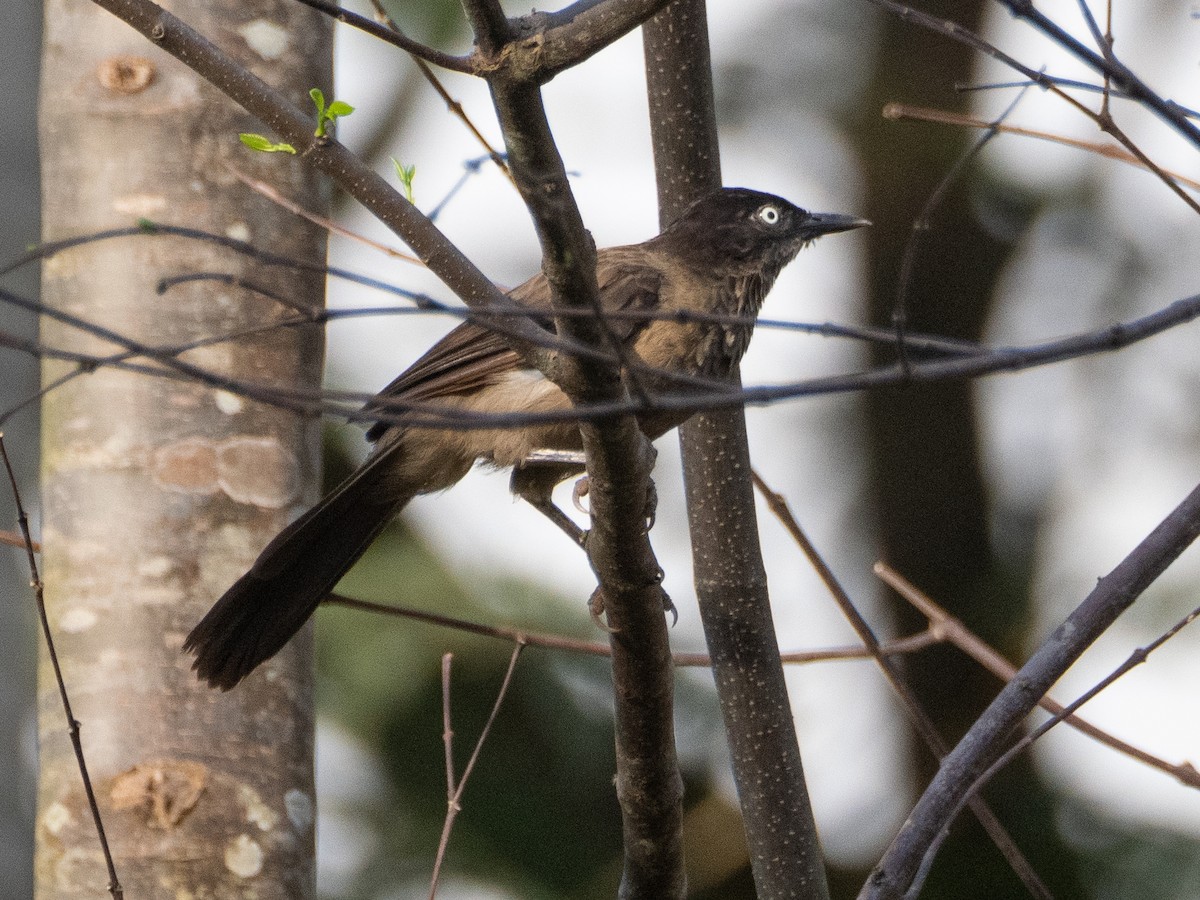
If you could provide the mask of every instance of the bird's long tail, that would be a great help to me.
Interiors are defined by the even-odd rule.
[[[266,546],[251,569],[229,588],[185,639],[183,649],[196,655],[193,667],[199,678],[225,691],[233,687],[260,664],[277,653],[300,628],[386,525],[417,492],[396,485],[396,456],[401,447],[384,448],[318,504],[284,530]]]

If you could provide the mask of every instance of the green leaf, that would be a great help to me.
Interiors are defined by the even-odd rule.
[[[395,157],[391,157],[396,173],[405,190],[406,198],[410,204],[415,204],[413,188],[413,183],[415,176],[415,164],[407,166],[402,165]]]
[[[309,95],[316,107],[319,120],[323,119],[326,107],[323,92],[318,88],[313,87],[309,92]]]
[[[252,133],[242,133],[238,135],[242,143],[253,150],[261,152],[283,152],[295,155],[296,149],[290,144],[281,142],[276,143],[261,135]]]
[[[345,116],[354,112],[355,108],[349,104],[342,101],[335,101],[329,105],[325,115],[331,120],[341,116]]]

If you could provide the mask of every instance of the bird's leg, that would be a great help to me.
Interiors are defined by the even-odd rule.
[[[539,451],[518,465],[514,467],[510,482],[511,491],[541,513],[581,547],[586,547],[587,531],[583,529],[554,504],[551,496],[554,488],[562,481],[583,470],[583,453],[562,451]]]
[[[581,547],[585,549],[588,532],[580,527],[552,502],[551,496],[554,489],[560,482],[581,472],[585,466],[582,452],[545,450],[533,453],[520,464],[514,467],[510,481],[511,491],[541,513]],[[604,621],[605,605],[602,593],[598,587],[588,601],[589,612],[594,622],[605,631],[614,631]],[[657,493],[652,478],[648,483],[645,510],[648,530],[653,526],[657,501]],[[585,473],[573,486],[573,503],[581,512],[588,513],[581,500],[588,494],[588,480]],[[674,624],[678,618],[678,613],[669,596],[663,591],[663,609],[672,615]],[[655,574],[653,584],[660,584],[665,575],[660,567]]]

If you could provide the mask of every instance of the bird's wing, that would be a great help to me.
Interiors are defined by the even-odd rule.
[[[606,314],[619,313],[623,315],[608,317],[606,321],[609,333],[623,344],[631,345],[634,338],[653,320],[648,316],[639,316],[638,313],[651,313],[659,309],[663,276],[660,269],[650,264],[640,246],[609,248],[598,255],[597,277],[601,307]]]
[[[471,322],[464,322],[450,332],[385,388],[365,407],[367,411],[381,406],[379,400],[398,401],[419,403],[473,391],[494,383],[507,372],[522,364],[520,357],[498,334]],[[367,431],[366,438],[371,441],[377,440],[392,423],[378,421]]]
[[[525,363],[501,335],[473,322],[464,322],[443,337],[411,366],[380,392],[377,399],[410,402],[426,402],[449,396],[472,392],[495,382],[512,370],[525,367]],[[653,268],[624,258],[627,247],[600,251],[597,273],[602,306],[605,311],[632,311],[653,309],[657,304],[661,277]],[[538,275],[511,291],[509,296],[525,307],[539,311],[551,309],[549,285],[544,275]],[[608,319],[608,327],[615,338],[627,344],[649,321],[634,317]],[[391,424],[379,422],[367,431],[368,440],[377,440]],[[537,316],[538,323],[553,332],[553,321]],[[380,404],[373,400],[365,409],[379,408]]]

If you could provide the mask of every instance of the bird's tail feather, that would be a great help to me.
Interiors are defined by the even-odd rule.
[[[386,525],[415,494],[396,487],[394,454],[399,452],[399,446],[378,452],[367,464],[270,542],[249,571],[230,587],[186,638],[183,648],[195,655],[193,667],[200,678],[225,691],[233,687],[261,663],[275,655],[300,628]]]

